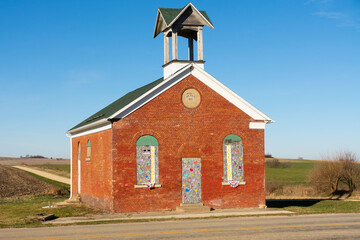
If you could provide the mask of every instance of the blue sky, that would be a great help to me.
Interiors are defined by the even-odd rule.
[[[191,1],[199,10],[206,10],[216,29],[204,28],[204,48],[205,70],[277,122],[267,125],[265,139],[266,152],[278,157],[318,159],[327,154],[344,150],[355,152],[360,156],[360,106],[360,0],[270,0],[214,1]],[[0,156],[43,155],[49,157],[69,157],[70,143],[64,132],[123,95],[162,76],[163,52],[163,37],[152,38],[156,15],[158,7],[182,8],[189,1],[92,1],[88,0],[66,1],[35,1],[0,1],[0,81],[1,85],[0,104]],[[180,58],[187,51],[180,46]]]

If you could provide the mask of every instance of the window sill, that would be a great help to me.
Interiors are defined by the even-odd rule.
[[[246,183],[244,180],[243,182],[239,182],[239,185],[246,185]],[[222,182],[222,185],[231,185],[227,182]]]
[[[144,184],[139,184],[141,185],[134,185],[134,188],[148,188],[148,186]],[[155,184],[154,188],[155,186],[155,188],[159,188],[163,186],[160,184]]]
[[[91,159],[89,158],[84,159],[89,162]]]

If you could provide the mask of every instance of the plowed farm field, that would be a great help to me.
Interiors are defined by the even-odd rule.
[[[25,172],[18,169],[13,168],[9,166],[0,165],[0,198],[17,197],[21,196],[38,195],[49,193],[54,186],[51,185]]]

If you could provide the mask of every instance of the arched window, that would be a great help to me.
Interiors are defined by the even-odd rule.
[[[242,140],[239,136],[232,134],[225,136],[223,143],[223,156],[224,182],[244,182],[244,171],[243,166],[244,168],[243,159],[243,145]]]
[[[158,142],[155,137],[150,135],[146,135],[139,138],[136,143],[137,162],[137,184],[139,185],[144,184],[149,185],[153,185],[159,183],[159,172],[158,167],[159,163],[158,158]]]
[[[77,157],[79,161],[81,158],[81,146],[79,141],[78,143],[78,157]]]
[[[91,159],[91,144],[90,140],[88,140],[87,145],[87,154],[86,161],[90,161]]]

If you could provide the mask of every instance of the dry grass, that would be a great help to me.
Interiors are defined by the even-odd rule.
[[[70,164],[70,160],[68,159],[59,159],[39,158],[20,158],[4,157],[0,157],[0,165],[7,165],[12,166],[24,164],[25,165],[43,165],[47,164],[56,165],[68,165]]]
[[[282,185],[279,183],[271,183],[266,185],[266,195],[267,199],[279,199],[286,198],[284,199],[291,198],[289,199],[302,198],[308,198],[325,197],[327,196],[322,195],[317,195],[313,189],[313,188],[309,186],[299,185]]]

